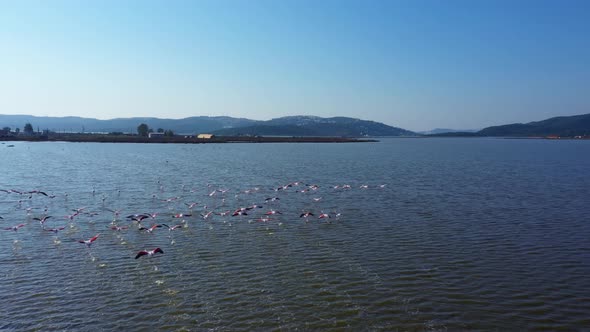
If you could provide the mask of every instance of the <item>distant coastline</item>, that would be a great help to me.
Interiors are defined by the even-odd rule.
[[[54,133],[49,135],[24,135],[0,137],[0,141],[7,142],[15,141],[38,142],[84,142],[107,143],[159,143],[196,144],[219,143],[359,143],[378,142],[378,140],[337,137],[282,137],[260,136],[217,136],[209,138],[200,138],[190,135],[183,135],[151,137],[135,135],[85,134],[58,134]]]

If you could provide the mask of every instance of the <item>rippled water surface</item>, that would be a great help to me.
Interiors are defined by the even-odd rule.
[[[24,223],[17,231],[0,231],[0,293],[4,302],[0,311],[0,330],[16,331],[109,330],[143,331],[258,330],[385,330],[389,331],[486,330],[585,330],[590,326],[590,141],[567,141],[482,139],[386,139],[374,144],[234,144],[178,145],[49,143],[13,143],[0,145],[0,190],[0,222],[1,229]],[[172,232],[163,227],[148,233],[124,216],[136,213],[159,213],[155,218],[142,221],[145,227],[154,224],[183,225]],[[264,206],[247,211],[248,215],[200,217],[199,213],[230,211],[255,204]],[[133,259],[139,250],[161,247],[165,254]],[[45,223],[45,229],[66,226],[56,234],[44,230],[34,217],[51,216]],[[89,249],[76,241],[101,234]],[[191,213],[186,203],[195,203],[191,217],[171,218],[174,213]],[[266,221],[258,220],[271,209],[283,212]],[[113,224],[130,227],[118,232],[108,228]],[[308,184],[318,184],[319,189],[302,192]],[[303,210],[315,213],[311,218],[299,218]],[[294,182],[302,183],[277,191],[273,189]],[[66,216],[83,207],[80,214],[69,220]],[[38,189],[50,195],[21,193]],[[317,219],[322,210],[333,218]],[[274,202],[264,202],[269,197],[281,198]],[[122,210],[118,217],[108,210]],[[351,189],[333,188],[347,184]]]

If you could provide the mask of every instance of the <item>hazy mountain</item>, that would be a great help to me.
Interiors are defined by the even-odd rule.
[[[352,137],[369,136],[415,136],[416,134],[410,131],[403,129],[386,125],[382,123],[345,117],[340,117],[324,118],[313,116],[288,116],[260,122],[252,126],[220,130],[215,132],[217,135],[236,135],[240,134],[270,136],[345,136]]]
[[[25,115],[0,115],[0,128],[7,126],[13,129],[17,127],[22,129],[26,123],[31,123],[35,129],[39,128],[41,130],[47,129],[58,132],[64,131],[75,132],[124,132],[135,133],[139,124],[144,123],[155,130],[159,128],[172,130],[177,133],[196,133],[209,132],[223,128],[247,126],[258,122],[254,120],[221,116],[217,117],[198,116],[181,119],[164,119],[147,117],[125,118],[121,118],[106,120],[99,120],[91,118],[71,117],[40,117]]]
[[[487,127],[476,133],[480,136],[500,136],[523,137],[528,137],[556,135],[564,137],[583,136],[590,136],[590,114],[555,117],[549,119],[523,124],[521,123]]]
[[[278,118],[266,121],[227,117],[223,116],[215,117],[200,116],[181,119],[164,119],[147,117],[121,118],[106,120],[76,117],[39,117],[27,115],[0,115],[0,127],[23,128],[26,123],[31,123],[35,129],[47,129],[58,132],[124,132],[135,133],[139,124],[144,123],[154,130],[160,128],[172,130],[177,133],[206,133],[213,132],[219,135],[234,135],[238,134],[261,135],[288,136],[400,136],[416,135],[415,133],[399,128],[393,127],[377,122],[344,117],[323,118],[312,116],[293,116]]]
[[[428,135],[441,134],[446,133],[465,132],[476,132],[480,130],[481,129],[454,129],[440,128],[436,128],[431,130],[418,132],[419,134]]]

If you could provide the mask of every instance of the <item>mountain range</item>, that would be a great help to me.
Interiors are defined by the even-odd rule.
[[[71,117],[39,117],[27,115],[0,115],[0,127],[22,128],[26,123],[31,123],[34,129],[44,130],[46,129],[57,132],[117,132],[136,133],[139,124],[144,123],[154,130],[160,128],[182,134],[209,133],[220,135],[241,135],[292,136],[341,136],[350,137],[373,136],[416,136],[414,132],[377,122],[344,117],[323,118],[314,116],[291,116],[262,121],[222,116],[216,117],[200,116],[181,119],[166,119],[142,117],[101,120],[91,118]]]
[[[182,134],[211,133],[222,136],[249,135],[274,136],[329,136],[356,137],[371,136],[375,137],[392,136],[417,136],[424,134],[431,136],[454,136],[519,137],[535,137],[558,136],[564,137],[585,136],[590,136],[590,114],[554,117],[546,120],[524,123],[519,123],[488,127],[478,131],[454,131],[450,129],[436,129],[428,133],[417,133],[377,122],[345,117],[337,117],[325,118],[314,116],[289,116],[263,121],[223,116],[212,117],[204,116],[191,117],[182,119],[164,119],[149,117],[121,118],[106,120],[76,117],[39,117],[27,115],[0,115],[0,127],[23,128],[26,123],[31,123],[34,129],[43,130],[47,129],[57,132],[100,132],[104,133],[113,132],[136,133],[139,124],[144,123],[154,130],[160,128]]]
[[[590,114],[582,114],[584,115],[566,116],[555,117],[544,120],[526,123],[525,124],[519,123],[497,126],[487,127],[475,133],[479,136],[492,136],[515,137],[534,137],[557,136],[563,137],[590,136]]]

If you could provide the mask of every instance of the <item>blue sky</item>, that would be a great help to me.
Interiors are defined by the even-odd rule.
[[[378,121],[412,130],[427,130],[435,127],[467,129],[507,123],[539,120],[554,116],[590,113],[590,1],[453,1],[333,1],[279,0],[257,1],[12,1],[0,0],[0,113],[51,116],[71,115],[104,119],[137,116],[176,118],[200,115],[225,115],[263,120],[288,115],[348,116]]]

